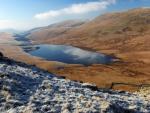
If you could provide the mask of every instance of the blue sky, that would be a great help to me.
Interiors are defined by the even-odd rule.
[[[20,30],[29,29],[35,27],[43,26],[51,24],[57,22],[72,19],[91,19],[99,15],[107,12],[118,11],[126,10],[134,8],[143,7],[150,7],[150,0],[0,0],[0,29],[2,29],[11,28]]]

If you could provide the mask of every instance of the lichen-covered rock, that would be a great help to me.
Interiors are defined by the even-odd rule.
[[[120,92],[122,93],[116,91],[99,89],[95,86],[91,84],[85,83],[81,83],[73,81],[67,80],[63,78],[50,74],[35,67],[29,66],[25,64],[14,62],[10,63],[5,61],[1,61],[0,64],[0,113],[150,113],[150,103],[149,99],[145,98],[137,93],[133,94],[126,92]]]

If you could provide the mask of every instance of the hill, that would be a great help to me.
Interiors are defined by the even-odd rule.
[[[118,62],[108,65],[92,65],[87,67],[80,65],[77,66],[73,65],[61,66],[59,65],[57,66],[53,64],[47,64],[48,60],[41,64],[34,61],[32,56],[32,60],[28,57],[24,60],[26,54],[17,52],[10,47],[10,49],[12,50],[8,51],[8,46],[6,50],[6,48],[2,47],[1,51],[7,52],[7,56],[11,56],[11,58],[29,63],[31,62],[41,68],[45,69],[58,75],[62,75],[72,80],[77,80],[87,82],[94,83],[101,87],[107,88],[111,86],[112,83],[118,83],[137,84],[137,85],[150,83],[150,43],[149,39],[150,35],[150,21],[149,23],[150,17],[150,8],[140,8],[134,9],[128,11],[111,13],[105,14],[98,17],[91,21],[85,22],[81,25],[74,27],[68,28],[64,33],[64,24],[56,24],[46,27],[29,31],[29,35],[27,37],[35,43],[61,44],[65,44],[79,47],[115,56],[120,58],[120,62]],[[113,88],[116,89],[120,89],[124,90],[133,91],[131,89],[137,90],[137,87],[118,85]],[[16,53],[11,55],[10,51]],[[21,57],[20,54],[24,54]]]
[[[128,113],[149,112],[149,99],[139,95],[140,94],[134,94],[126,92],[121,92],[109,90],[99,89],[94,85],[86,83],[81,83],[64,79],[64,77],[59,77],[42,70],[36,67],[12,60],[8,58],[2,56],[2,53],[0,56],[0,111],[3,113],[42,113],[46,112],[61,113],[69,113],[82,112],[87,113],[91,112],[112,113]]]
[[[70,20],[66,21],[54,24],[44,27],[35,29],[36,30],[32,30],[28,31],[29,33],[29,35],[25,36],[28,38],[33,41],[34,41],[34,40],[36,36],[36,40],[41,41],[46,41],[48,37],[51,38],[59,36],[62,34],[63,34],[69,30],[71,30],[71,29],[80,27],[81,25],[85,23],[85,21],[73,20]]]
[[[63,44],[68,44],[81,47],[85,47],[94,49],[98,51],[103,50],[107,51],[108,50],[112,50],[113,54],[113,51],[124,52],[143,50],[148,50],[150,49],[149,38],[148,38],[150,34],[150,9],[148,8],[141,8],[137,9],[133,9],[128,11],[114,13],[110,13],[102,15],[89,22],[86,23],[77,28],[70,29],[64,32],[59,32],[59,28],[56,31],[55,26],[52,31],[46,30],[41,30],[34,32],[30,34],[29,38],[35,41],[39,42]]]
[[[14,29],[0,29],[0,32],[5,32],[14,34],[12,33],[18,33],[22,32]]]

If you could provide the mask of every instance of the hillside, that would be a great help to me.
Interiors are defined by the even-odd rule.
[[[66,21],[54,24],[44,27],[35,29],[36,30],[32,30],[28,31],[29,33],[27,34],[30,34],[26,36],[28,39],[29,37],[29,39],[34,41],[34,37],[36,37],[36,40],[40,41],[43,40],[41,41],[46,41],[48,37],[51,38],[53,38],[61,35],[62,34],[66,33],[68,30],[72,30],[71,29],[80,27],[82,24],[86,23],[85,21],[73,20],[69,20],[67,21]]]
[[[76,46],[82,48],[91,50],[111,55],[118,57],[122,61],[114,63],[110,65],[92,65],[87,67],[83,66],[74,66],[70,65],[66,66],[61,66],[61,69],[58,68],[52,69],[47,65],[40,65],[39,68],[45,69],[58,75],[62,75],[72,80],[78,80],[97,84],[99,87],[103,87],[108,88],[112,83],[116,83],[121,82],[121,83],[138,84],[150,83],[150,43],[149,39],[150,35],[150,8],[137,8],[139,9],[134,9],[126,11],[120,12],[108,13],[100,16],[75,28],[68,29],[64,32],[57,32],[62,30],[60,26],[56,30],[54,26],[50,26],[50,33],[49,30],[45,30],[47,27],[34,31],[30,32],[30,35],[28,35],[28,38],[36,43],[60,44]],[[132,89],[139,89],[134,87],[129,88],[129,86],[116,86],[115,89],[119,89],[128,90],[128,91]],[[33,63],[37,65],[39,64]]]
[[[150,30],[150,9],[148,8],[138,8],[140,9],[135,9],[127,11],[114,13],[110,13],[102,15],[89,22],[86,23],[77,28],[70,29],[64,32],[59,32],[59,30],[54,28],[52,32],[48,30],[41,30],[31,33],[29,37],[31,39],[38,42],[52,43],[61,44],[68,44],[81,47],[85,47],[94,49],[98,51],[103,50],[108,51],[112,50],[111,54],[115,51],[120,52],[124,52],[143,50],[149,50],[150,48],[149,40]],[[46,35],[49,34],[51,35]],[[45,38],[40,38],[43,37]]]
[[[39,113],[51,112],[56,113],[74,113],[79,112],[90,113],[88,112],[96,113],[101,112],[110,113],[125,113],[129,112],[130,113],[149,112],[149,99],[142,96],[138,93],[134,94],[126,92],[99,89],[94,85],[86,83],[81,83],[64,79],[64,77],[58,77],[54,75],[40,69],[36,67],[12,60],[5,57],[1,55],[0,60],[0,109],[1,113]]]

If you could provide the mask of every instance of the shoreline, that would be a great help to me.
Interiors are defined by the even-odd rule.
[[[59,62],[53,62],[47,61],[43,59],[36,57],[30,55],[24,52],[23,52],[21,48],[17,46],[7,45],[0,45],[0,51],[1,51],[8,57],[18,61],[24,62],[28,64],[35,65],[40,68],[55,74],[59,76],[65,76],[67,79],[81,81],[85,82],[94,83],[99,87],[104,88],[108,88],[112,85],[111,84],[115,82],[116,83],[120,82],[123,83],[133,83],[137,84],[142,83],[150,83],[149,78],[150,80],[149,73],[150,75],[149,69],[150,65],[142,62],[129,60],[129,61],[123,58],[122,56],[121,61],[122,62],[118,62],[108,65],[97,64],[85,67],[86,66],[76,64],[74,65],[61,63]],[[122,86],[118,86],[113,88],[116,90],[119,90],[134,91],[138,90],[138,88],[128,87]]]

